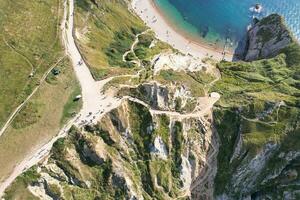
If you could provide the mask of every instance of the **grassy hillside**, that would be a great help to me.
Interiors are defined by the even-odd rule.
[[[16,116],[6,131],[0,138],[0,182],[13,170],[14,166],[41,144],[46,142],[56,134],[61,126],[65,122],[79,110],[82,102],[73,102],[74,96],[80,94],[80,88],[73,73],[72,68],[67,58],[64,58],[64,52],[60,40],[61,33],[59,29],[62,13],[62,5],[63,1],[59,0],[20,1],[0,0],[0,96],[0,128],[5,123],[9,116],[13,111],[32,91],[37,85],[41,85],[39,89],[35,94]],[[40,83],[40,78],[52,67],[61,72],[57,76],[51,72],[47,77],[45,82]],[[62,58],[59,63],[56,62]]]
[[[38,83],[43,74],[62,56],[62,50],[59,37],[59,26],[61,11],[60,6],[62,5],[60,0],[46,1],[48,0],[30,1],[24,1],[18,0],[14,1],[6,0],[0,0],[0,76],[2,77],[0,80],[0,128],[15,107],[23,101]],[[33,77],[28,77],[32,73]]]
[[[135,71],[135,66],[129,62],[123,62],[122,57],[125,52],[129,50],[135,39],[135,36],[145,30],[146,28],[141,20],[128,10],[127,2],[123,0],[113,0],[115,1],[105,0],[100,1],[98,0],[93,1],[87,0],[76,0],[76,11],[75,18],[77,42],[78,42],[80,49],[90,66],[91,71],[96,79],[100,79],[111,74],[116,74],[129,73]]]
[[[215,180],[215,189],[216,195],[226,193],[240,197],[253,193],[272,194],[270,188],[282,188],[276,192],[273,191],[276,198],[283,198],[283,193],[288,187],[292,188],[294,183],[299,178],[284,181],[287,188],[282,189],[283,182],[273,179],[263,182],[268,176],[283,168],[294,169],[300,172],[300,168],[295,165],[291,167],[290,162],[295,162],[299,158],[294,158],[289,162],[286,161],[277,157],[279,153],[300,152],[299,134],[300,135],[299,123],[300,117],[300,103],[299,99],[300,95],[300,63],[298,55],[300,54],[300,47],[295,42],[281,52],[283,53],[272,59],[249,62],[223,62],[218,65],[222,75],[222,79],[212,88],[212,91],[216,91],[223,95],[214,111],[215,124],[221,140],[221,145],[218,157],[218,173]],[[250,170],[250,163],[254,157],[266,150],[268,144],[277,144],[279,149],[274,150],[273,154],[269,157],[265,157],[266,164],[262,163],[263,167],[257,174]],[[242,147],[237,154],[233,157],[238,140],[240,134],[242,141]],[[244,177],[243,182],[238,186],[234,186],[234,182],[238,182],[237,177]],[[286,169],[277,175],[282,180],[286,178]],[[243,175],[236,175],[244,168]],[[251,183],[251,178],[255,179],[255,183]]]
[[[209,91],[221,93],[221,98],[213,109],[214,124],[220,139],[220,145],[218,157],[218,170],[215,179],[215,195],[226,195],[231,199],[243,199],[249,196],[260,199],[270,195],[274,199],[284,199],[287,192],[298,200],[300,164],[300,132],[299,128],[300,114],[300,47],[295,42],[283,50],[281,54],[273,58],[250,62],[222,62],[217,65],[223,77],[212,86],[216,77],[200,72],[187,73],[164,70],[154,76],[149,60],[163,49],[169,49],[169,46],[157,41],[151,32],[143,32],[147,29],[140,20],[128,10],[126,0],[76,0],[76,11],[75,16],[77,43],[91,70],[94,77],[98,79],[113,75],[134,73],[138,70],[137,63],[141,62],[144,68],[139,77],[130,78],[126,77],[119,78],[106,85],[106,88],[124,83],[134,85],[155,80],[166,85],[185,85],[195,97],[205,96]],[[148,108],[142,105],[128,100],[123,102],[119,107],[105,114],[96,126],[86,126],[81,131],[73,127],[66,138],[57,141],[51,151],[49,160],[36,166],[19,176],[6,191],[6,199],[36,199],[29,190],[33,188],[54,199],[125,199],[133,195],[147,199],[172,199],[176,198],[188,199],[188,191],[184,190],[185,180],[181,176],[187,162],[192,165],[191,172],[206,165],[202,159],[210,157],[211,146],[214,142],[202,121],[198,119],[185,119],[180,121],[166,115],[151,114]],[[49,75],[39,91],[23,109],[0,140],[0,177],[4,177],[23,156],[35,148],[39,142],[46,141],[58,131],[59,127],[71,117],[79,108],[81,102],[71,101],[80,91],[68,62],[64,60],[57,68],[62,72],[57,76]],[[26,86],[25,88],[12,87],[24,92],[30,90],[42,71],[35,59],[40,58],[45,63],[58,57],[60,50],[59,44],[53,46],[53,51],[40,57],[31,55],[27,44],[18,40],[11,42],[12,35],[3,27],[5,38],[4,43],[18,59],[13,59],[7,48],[2,60],[16,66],[22,65],[27,70],[15,72],[10,68],[5,73],[21,73],[24,77],[30,72],[32,66],[36,67],[37,71],[34,77],[28,83],[19,77],[15,84]],[[151,98],[145,94],[145,88],[123,89],[119,94],[133,95],[151,104]],[[123,60],[124,53],[128,51],[136,39],[140,40]],[[29,6],[40,4],[50,6],[52,2],[47,4],[38,1]],[[11,7],[16,4],[5,2],[2,6]],[[153,42],[158,42],[155,48],[149,48]],[[42,15],[39,10],[49,12],[40,8],[36,13]],[[8,14],[0,15],[9,19]],[[44,49],[34,49],[42,53]],[[160,143],[160,148],[156,147],[155,143]],[[15,47],[23,51],[19,53]],[[47,47],[42,45],[34,48]]]
[[[80,94],[80,88],[68,60],[64,60],[57,68],[62,72],[58,75],[53,77],[52,73],[47,77],[47,81],[43,83],[38,91],[19,113],[5,133],[0,138],[0,181],[4,179],[12,170],[16,163],[20,162],[27,155],[37,148],[38,148],[41,143],[45,143],[57,134],[62,124],[72,117],[74,113],[78,112],[81,106],[81,101],[75,102],[73,100],[76,95]]]

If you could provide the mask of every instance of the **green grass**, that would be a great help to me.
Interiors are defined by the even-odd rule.
[[[113,78],[112,80],[105,84],[105,85],[103,89],[105,91],[109,90],[110,89],[115,88],[120,89],[120,85],[125,84],[125,85],[134,86],[141,83],[142,82],[138,79],[140,78],[133,77],[135,78],[127,77],[115,77],[117,78]],[[120,93],[122,93],[121,90]]]
[[[67,175],[72,177],[81,186],[75,187],[70,184],[61,183],[63,186],[63,195],[67,198],[75,197],[81,199],[124,199],[128,196],[125,180],[117,177],[113,170],[112,160],[109,158],[105,159],[101,164],[94,161],[91,157],[84,153],[87,148],[91,149],[93,152],[93,144],[98,137],[103,137],[103,130],[97,125],[95,126],[87,126],[84,134],[74,127],[70,131],[68,137],[57,141],[52,150],[51,162],[55,162],[58,166],[62,168]],[[71,154],[75,158],[72,160],[65,159],[69,156],[70,149],[75,150],[76,154]],[[91,184],[89,188],[86,187],[84,180],[88,180]],[[107,138],[103,140],[107,143]],[[115,147],[113,144],[111,148]],[[107,135],[106,138],[111,136]]]
[[[0,72],[0,77],[5,77],[0,80],[0,93],[2,94],[0,98],[0,128],[11,113],[31,92],[35,88],[38,81],[47,70],[56,62],[63,52],[60,43],[58,32],[61,10],[60,11],[61,1],[56,0],[49,2],[44,0],[36,1],[28,1],[24,2],[19,0],[16,1],[0,0],[0,17],[1,21],[0,28],[0,61],[1,65]],[[35,72],[33,78],[28,78],[33,68]]]
[[[104,51],[108,59],[108,62],[110,66],[115,67],[120,67],[131,68],[135,66],[130,62],[124,62],[123,59],[123,55],[126,51],[130,50],[130,48],[135,39],[135,34],[133,34],[137,31],[132,30],[129,32],[126,31],[116,32],[112,43],[108,46],[110,47],[105,48]]]
[[[16,129],[24,128],[33,124],[37,122],[40,117],[38,111],[39,110],[38,107],[40,106],[35,103],[29,102],[30,103],[26,104],[22,110],[16,117],[13,121],[12,123],[12,127]]]
[[[111,75],[128,74],[134,74],[137,70],[135,64],[129,61],[136,60],[137,56],[141,60],[151,60],[153,56],[163,51],[172,48],[165,43],[156,40],[153,33],[149,31],[139,36],[139,42],[134,48],[135,56],[132,52],[127,55],[125,63],[122,58],[124,53],[130,49],[138,34],[146,30],[146,27],[142,21],[135,15],[128,11],[128,7],[127,2],[123,0],[119,0],[112,2],[108,0],[101,1],[96,7],[92,1],[84,0],[76,0],[75,24],[80,37],[76,39],[80,49],[89,66],[94,78],[98,80],[102,79]],[[153,40],[157,42],[151,49],[149,47]]]
[[[298,98],[299,88],[297,88],[297,77],[299,62],[297,56],[300,52],[299,45],[293,44],[283,51],[284,53],[274,58],[250,62],[222,62],[217,66],[221,72],[222,79],[213,86],[210,91],[217,91],[222,95],[214,110],[214,122],[220,138],[221,144],[219,151],[218,158],[218,172],[215,179],[215,196],[224,192],[232,192],[231,188],[231,178],[238,166],[247,159],[249,160],[259,153],[268,142],[277,143],[281,145],[279,152],[295,151],[299,151],[299,147],[296,133],[299,133],[299,128],[295,125],[300,113]],[[280,165],[273,158],[267,164],[261,173],[259,180],[256,181],[256,186],[253,190],[263,189],[264,187],[260,185],[262,180]],[[230,162],[236,143],[238,133],[242,134],[243,142],[242,155]],[[257,117],[274,106],[277,103],[283,101],[286,105],[276,108],[270,113],[265,113],[263,117],[258,119]],[[277,187],[277,184],[273,182],[273,187]]]
[[[181,160],[182,148],[182,143],[184,142],[183,140],[182,125],[180,122],[176,121],[174,124],[172,132],[173,136],[172,141],[172,151],[171,149],[172,160],[171,169],[173,177],[174,177],[177,179],[181,178],[180,177],[180,170],[182,159]]]
[[[62,196],[59,186],[55,184],[49,184],[48,187],[49,191],[51,194],[51,196],[58,198],[60,198]]]
[[[139,41],[137,45],[135,46],[134,51],[135,54],[139,59],[144,60],[150,60],[154,57],[153,56],[163,52],[164,51],[172,49],[173,48],[169,45],[156,39],[154,33],[149,31],[139,36]],[[150,48],[150,46],[153,42],[154,46]]]
[[[193,79],[199,83],[204,84],[202,85],[207,85],[212,82],[215,78],[214,76],[210,74],[203,71],[198,71],[194,72],[188,72],[188,75],[193,78]]]
[[[149,161],[150,157],[150,146],[154,140],[153,135],[148,129],[152,124],[152,117],[150,113],[147,108],[137,103],[133,102],[128,102],[129,106],[130,114],[129,112],[130,119],[131,129],[133,136],[133,140],[137,149],[138,159],[146,162],[137,162],[137,166],[141,174],[141,180],[143,188],[150,196],[154,196],[154,186],[151,178],[150,171]]]
[[[295,68],[299,73],[300,59],[300,48],[299,44],[295,43],[292,43],[290,46],[282,50],[282,53],[286,54],[287,58],[286,61],[288,65],[289,66]]]
[[[85,33],[81,31],[88,29],[88,33],[82,34],[82,37],[77,39],[77,42],[82,53],[88,64],[95,79],[102,79],[110,75],[130,73],[134,73],[134,66],[128,62],[122,62],[122,54],[130,48],[135,38],[135,35],[142,32],[146,28],[141,20],[130,12],[128,11],[126,2],[123,0],[112,1],[108,0],[101,1],[97,6],[93,5],[92,1],[84,0],[76,0],[75,23],[78,32]]]
[[[171,191],[169,190],[172,188],[169,188],[170,184],[170,180],[169,178],[171,174],[170,175],[169,167],[167,163],[160,163],[160,168],[157,175],[157,179],[158,185],[162,186],[164,188],[165,192]]]
[[[56,78],[55,82],[48,83],[47,81],[43,82],[38,90],[20,111],[6,131],[0,138],[0,160],[1,158],[0,167],[0,180],[3,180],[11,170],[15,167],[15,163],[19,162],[31,152],[32,148],[37,148],[41,143],[45,143],[58,133],[62,125],[61,123],[63,120],[67,121],[69,116],[64,115],[64,113],[70,113],[66,109],[65,104],[71,101],[73,103],[73,99],[70,98],[79,87],[74,74],[68,60],[63,60],[58,67],[61,72]],[[67,106],[67,108],[71,108],[75,110],[79,109],[81,105],[79,101],[74,103],[71,107]]]
[[[62,188],[62,192],[59,191],[56,185],[50,184],[48,189],[51,193],[59,198],[73,199],[128,199],[128,192],[124,177],[115,171],[121,166],[123,171],[132,181],[132,187],[136,189],[146,199],[159,199],[174,198],[180,194],[180,189],[181,185],[180,178],[181,155],[183,152],[183,132],[181,122],[175,122],[171,134],[169,128],[169,118],[164,115],[159,115],[155,120],[159,128],[155,130],[150,131],[149,127],[154,124],[152,117],[147,108],[139,104],[128,101],[103,118],[99,124],[94,126],[86,126],[84,132],[73,126],[66,137],[58,140],[54,143],[48,163],[55,164],[69,177],[76,183],[72,184],[55,172],[41,166],[42,173],[46,173],[53,177],[58,178],[59,184]],[[166,161],[152,156],[150,152],[154,139],[157,135],[161,136],[166,144],[172,142],[172,154]],[[126,142],[125,146],[119,144],[121,136],[120,132],[116,132],[120,124],[112,119],[118,117],[123,128],[130,127],[130,143]],[[16,184],[8,190],[10,194],[18,195],[26,193],[30,194],[26,188],[27,184],[20,185],[20,176]],[[154,186],[154,178],[157,178],[157,182],[161,187]],[[103,159],[100,163],[96,157]],[[32,181],[36,181],[40,178],[36,177]]]
[[[81,89],[78,83],[75,88],[74,88],[72,93],[69,95],[68,100],[65,104],[63,110],[63,115],[61,119],[61,125],[65,124],[67,121],[68,120],[75,116],[79,111],[82,106],[82,99],[77,100],[75,101],[76,96],[80,95],[81,93]]]
[[[108,131],[103,130],[100,125],[101,124],[96,124],[98,125],[92,126],[86,125],[85,128],[85,130],[91,133],[93,133],[101,137],[106,144],[111,146],[115,144],[115,143],[110,136]]]
[[[37,200],[40,199],[36,197],[30,193],[27,189],[28,184],[31,184],[35,182],[40,176],[36,171],[36,167],[32,167],[21,175],[16,179],[5,193],[3,198],[7,200],[19,199],[22,200]]]
[[[219,104],[223,106],[239,106],[244,103],[248,104],[249,100],[253,99],[265,101],[284,101],[291,105],[295,105],[297,99],[294,95],[298,91],[293,84],[295,80],[291,80],[295,71],[287,62],[290,58],[283,54],[274,58],[266,60],[256,61],[250,63],[240,62],[233,63],[227,62],[220,63],[218,66],[222,74],[222,81],[217,82],[211,90],[219,92],[223,97]]]
[[[221,144],[219,150],[218,157],[217,155],[218,163],[218,172],[215,178],[215,193],[220,194],[224,191],[227,184],[231,177],[232,173],[235,169],[229,162],[233,152],[236,139],[237,138],[240,124],[240,116],[236,115],[234,110],[227,109],[222,110],[214,110],[214,122],[220,138]]]
[[[168,152],[169,148],[169,142],[170,132],[169,128],[170,120],[168,116],[164,114],[160,116],[159,117],[159,122],[158,127],[159,128],[155,129],[155,134],[161,136],[162,140],[166,146]]]
[[[191,90],[192,96],[195,97],[200,97],[205,95],[204,87],[205,87],[199,80],[199,82],[197,81],[201,78],[195,78],[196,75],[191,76],[186,74],[187,73],[178,72],[171,70],[163,70],[159,72],[160,73],[153,78],[163,84],[167,84],[171,82],[173,82],[180,85],[184,85]]]
[[[215,79],[211,74],[203,72],[196,72],[184,73],[171,70],[162,70],[158,74],[154,76],[150,68],[146,68],[140,75],[139,79],[121,78],[117,78],[110,82],[105,86],[105,90],[113,87],[119,89],[117,96],[131,96],[137,98],[154,107],[156,107],[156,101],[151,96],[151,94],[148,94],[147,87],[151,86],[146,82],[154,80],[165,86],[167,88],[172,84],[179,87],[184,86],[187,90],[191,92],[191,97],[202,97],[206,95],[206,91],[211,87],[210,83]],[[196,105],[196,99],[189,99],[184,107],[182,107],[180,97],[174,100],[176,104],[175,111],[182,113],[187,113],[193,111]],[[139,85],[137,87],[119,88],[117,84],[125,84],[131,86]],[[167,89],[170,96],[175,90],[169,90]]]

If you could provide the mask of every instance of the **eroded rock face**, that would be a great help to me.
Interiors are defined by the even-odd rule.
[[[171,70],[178,71],[193,72],[200,71],[211,67],[208,64],[203,62],[202,60],[198,58],[194,58],[194,57],[190,55],[172,54],[167,53],[165,54],[161,54],[157,55],[154,59],[154,74],[158,74],[161,70],[173,69]]]
[[[245,48],[243,60],[248,61],[252,61],[260,59],[270,58],[275,56],[279,54],[281,50],[288,46],[293,40],[292,36],[287,28],[284,24],[282,17],[276,14],[272,14],[253,25],[253,26],[248,32],[247,40],[247,44]]]
[[[167,109],[168,105],[169,97],[169,91],[166,87],[158,85],[159,84],[153,83],[155,84],[144,84],[140,86],[138,88],[142,95],[144,95],[143,97],[144,99],[148,99],[151,106],[155,108],[158,108]]]
[[[155,114],[151,113],[148,106],[125,98],[118,108],[112,110],[101,118],[97,125],[87,125],[81,130],[74,127],[66,138],[54,145],[51,157],[39,166],[38,175],[35,183],[28,186],[29,191],[35,196],[45,199],[69,199],[73,198],[80,199],[114,199],[151,199],[155,197],[159,199],[175,199],[176,197],[189,198],[202,182],[211,191],[213,187],[206,179],[213,180],[214,174],[211,164],[212,154],[216,157],[216,151],[211,151],[212,135],[209,120],[210,116],[179,118],[169,116],[165,113]],[[200,179],[196,179],[201,175]]]
[[[154,141],[153,147],[151,149],[151,154],[152,152],[154,156],[155,155],[164,160],[166,160],[168,156],[168,154],[167,149],[165,144],[160,136],[157,136]]]
[[[191,112],[195,108],[196,104],[196,98],[192,96],[190,89],[182,85],[177,85],[173,84],[167,85],[163,85],[157,82],[153,81],[153,82],[142,84],[135,88],[124,88],[119,92],[119,96],[125,96],[127,95],[142,101],[149,105],[153,109],[155,110],[174,111],[186,113],[184,112]]]
[[[299,174],[300,153],[298,145],[289,145],[290,141],[297,140],[296,138],[299,133],[299,127],[298,114],[290,118],[286,117],[284,113],[290,113],[289,108],[285,106],[280,108],[280,113],[278,110],[280,102],[272,104],[272,108],[268,103],[265,108],[255,115],[255,120],[241,117],[247,115],[249,111],[241,109],[235,111],[228,115],[228,110],[220,110],[216,112],[227,113],[223,116],[225,120],[231,119],[231,125],[228,129],[223,126],[224,122],[215,124],[220,135],[225,133],[232,129],[232,135],[225,137],[234,139],[231,147],[227,146],[226,150],[232,148],[226,155],[224,149],[218,149],[226,159],[219,158],[218,174],[215,183],[215,199],[219,200],[240,199],[258,200],[265,199],[277,200],[278,199],[298,199],[300,188],[298,184],[300,179]],[[261,145],[256,147],[252,144],[260,139],[253,136],[249,137],[252,131],[249,125],[255,127],[264,128],[255,133],[260,137],[265,136],[270,130],[275,131],[275,126],[281,123],[285,128],[278,130],[277,134],[285,134],[286,138],[282,142],[272,141],[272,136],[267,136],[265,141],[260,140]],[[270,116],[274,116],[279,121],[268,123]],[[223,190],[221,193],[217,190],[220,188]],[[252,145],[248,145],[251,139]],[[222,123],[222,127],[218,126]],[[223,142],[221,145],[227,144]],[[265,120],[264,122],[259,120]]]

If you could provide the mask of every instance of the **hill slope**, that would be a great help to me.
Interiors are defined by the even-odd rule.
[[[284,46],[280,46],[276,51],[280,54],[272,58],[249,62],[225,62],[218,64],[223,78],[213,87],[212,91],[218,91],[222,96],[214,110],[215,125],[221,140],[218,158],[218,172],[215,181],[215,195],[220,199],[243,199],[247,198],[256,199],[298,199],[300,194],[299,179],[300,146],[299,141],[300,131],[299,127],[300,111],[299,97],[300,93],[300,62],[299,58],[300,52],[299,44],[291,41]],[[287,31],[280,17],[275,16],[276,23],[274,20],[274,14],[257,23],[257,30],[264,29],[269,25],[265,22],[271,21]],[[272,36],[261,44],[261,48],[273,41]],[[262,43],[256,37],[250,38],[252,43]],[[284,38],[293,38],[289,34]]]
[[[77,83],[69,61],[65,56],[61,43],[60,23],[62,14],[62,1],[58,0],[50,1],[45,0],[35,1],[20,1],[0,0],[0,100],[0,126],[1,130],[0,143],[0,182],[2,182],[18,163],[31,153],[42,144],[46,142],[56,134],[63,123],[71,117],[73,112],[76,112],[80,106],[80,101],[73,103],[73,98],[80,93],[80,88]],[[8,121],[9,117],[20,105],[22,105],[10,123],[7,124],[6,129],[2,129],[3,125]],[[33,91],[36,91],[27,102],[26,100]]]

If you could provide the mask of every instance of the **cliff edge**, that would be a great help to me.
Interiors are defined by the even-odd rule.
[[[279,54],[282,49],[283,49],[293,42],[293,37],[289,30],[286,26],[284,20],[280,15],[276,14],[272,14],[267,17],[260,20],[255,20],[254,24],[247,34],[246,39],[246,44],[244,49],[242,55],[239,56],[242,60],[247,61],[251,61],[268,58],[271,58]]]

